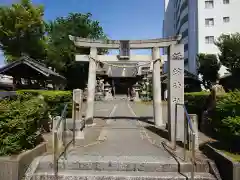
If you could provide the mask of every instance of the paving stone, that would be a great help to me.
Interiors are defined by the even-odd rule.
[[[57,179],[60,180],[185,180],[190,178],[190,173],[186,173],[182,174],[175,172],[151,172],[145,173],[147,172],[122,172],[116,171],[118,172],[112,171],[113,172],[103,171],[71,171],[67,170],[69,171],[60,171],[58,174]],[[53,172],[37,172],[32,180],[56,180],[54,175]],[[194,180],[215,180],[215,179],[211,174],[205,173],[196,173],[195,176]]]

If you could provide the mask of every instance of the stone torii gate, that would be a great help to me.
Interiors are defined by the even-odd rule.
[[[165,125],[162,118],[161,85],[160,71],[161,63],[160,48],[167,48],[168,52],[168,120],[169,134],[172,141],[175,136],[174,125],[175,127],[175,117],[176,103],[184,103],[184,44],[177,44],[181,40],[181,36],[177,36],[168,38],[157,39],[141,40],[95,40],[69,36],[69,39],[74,42],[75,46],[83,48],[90,48],[90,55],[76,55],[76,61],[89,62],[88,91],[87,103],[86,122],[93,122],[94,104],[95,91],[96,83],[96,79],[97,61],[104,62],[111,62],[121,60],[128,62],[151,62],[153,67],[153,97],[154,119],[156,126],[160,126]],[[184,112],[183,107],[179,106],[177,112],[178,121],[177,134],[177,139],[183,139],[183,133],[181,132],[184,128]],[[120,49],[120,55],[98,55],[98,48],[109,49]],[[130,49],[152,49],[152,55],[130,55]]]

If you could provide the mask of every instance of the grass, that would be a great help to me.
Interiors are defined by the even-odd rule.
[[[137,103],[143,104],[150,105],[154,104],[153,103],[153,101],[141,101]],[[162,103],[167,103],[167,101],[162,101]]]
[[[240,162],[240,154],[232,153],[227,151],[221,150],[220,151],[222,152],[226,155],[232,158],[232,160],[237,161],[235,162]]]

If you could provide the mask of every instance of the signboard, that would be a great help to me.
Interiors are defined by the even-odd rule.
[[[130,55],[130,45],[128,40],[124,40],[120,41],[120,56],[122,56],[129,57]]]

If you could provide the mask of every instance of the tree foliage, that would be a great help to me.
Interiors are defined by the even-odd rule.
[[[79,86],[74,83],[76,85],[71,85],[74,81],[79,83],[79,77],[83,80],[86,79],[87,74],[85,73],[88,71],[87,64],[80,64],[75,62],[75,54],[88,54],[90,49],[80,49],[75,46],[72,41],[69,40],[69,35],[85,38],[98,39],[105,39],[106,37],[103,32],[103,30],[98,21],[91,20],[91,13],[86,14],[76,13],[71,13],[66,17],[60,17],[53,21],[49,22],[47,26],[48,36],[48,56],[47,65],[54,67],[58,71],[63,73],[67,78],[70,86],[73,88],[72,86]]]
[[[222,64],[223,65],[227,67],[228,71],[232,73],[233,74],[238,73],[239,75],[240,71],[240,33],[233,33],[235,34],[226,35],[228,34],[223,34],[219,37],[215,43],[219,49],[220,51],[219,58]]]
[[[69,39],[69,35],[71,35],[85,38],[98,39],[106,38],[98,21],[91,20],[92,15],[89,13],[85,14],[79,13],[71,13],[66,17],[59,17],[47,23],[43,20],[44,8],[41,6],[37,6],[31,3],[31,0],[22,0],[18,3],[13,4],[10,6],[0,6],[0,48],[3,52],[7,62],[11,62],[16,60],[24,54],[25,54],[36,60],[42,60],[48,67],[51,66],[67,78],[70,88],[75,88],[85,84],[87,78],[88,64],[78,63],[75,62],[75,54],[88,54],[90,49],[78,49]],[[102,54],[107,51],[101,50]]]
[[[45,41],[44,37],[45,31],[45,25],[43,20],[44,8],[41,6],[34,6],[30,0],[21,0],[20,3],[13,4],[10,6],[0,6],[0,49],[3,51],[7,61],[8,62],[14,61],[22,55],[22,53],[27,54],[35,59],[43,59],[45,55]]]
[[[201,54],[197,55],[198,65],[198,73],[202,75],[204,86],[207,88],[211,88],[212,84],[216,82],[216,81],[219,77],[219,76],[218,72],[221,66],[221,64],[217,58],[217,56],[213,54],[207,54],[199,53]]]

